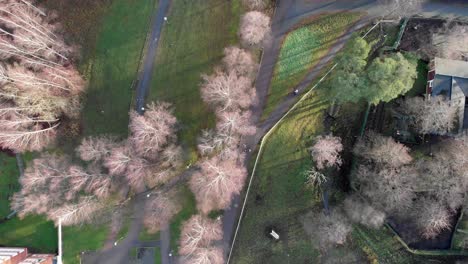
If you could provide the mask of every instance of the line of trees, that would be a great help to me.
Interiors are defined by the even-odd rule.
[[[365,197],[369,198],[373,205],[390,214],[404,219],[410,217],[416,224],[421,234],[427,238],[432,238],[438,235],[441,231],[451,228],[450,218],[467,201],[468,185],[468,180],[466,176],[468,161],[467,145],[465,138],[446,138],[432,147],[432,157],[414,160],[410,156],[408,148],[390,138],[374,133],[369,133],[357,143],[354,152],[363,159],[356,174],[359,190]]]
[[[86,84],[73,64],[72,58],[76,53],[76,47],[68,45],[58,33],[60,25],[55,22],[54,17],[47,16],[47,12],[34,6],[27,1],[5,0],[0,3],[0,147],[10,149],[16,152],[41,150],[54,140],[63,118],[76,119],[80,111],[79,95],[85,89]]]
[[[214,111],[216,115],[216,128],[203,131],[198,140],[198,149],[202,158],[198,165],[198,170],[190,176],[189,186],[195,196],[200,213],[194,216],[183,224],[180,241],[180,248],[179,252],[182,256],[182,263],[211,264],[219,264],[224,263],[224,253],[219,244],[223,234],[220,220],[211,220],[206,216],[214,210],[223,210],[229,207],[234,196],[239,194],[244,186],[247,173],[244,162],[246,148],[242,147],[244,138],[256,134],[256,128],[252,119],[251,109],[257,102],[256,90],[253,84],[258,70],[258,66],[251,52],[240,47],[232,46],[224,49],[224,55],[221,65],[217,66],[211,75],[202,75],[201,92],[201,97]],[[251,10],[241,17],[239,34],[242,44],[249,48],[256,48],[263,45],[270,35],[270,18],[259,11],[266,7],[266,3],[262,0],[247,0],[243,2]]]
[[[130,114],[130,135],[128,139],[120,141],[110,136],[99,136],[84,138],[76,150],[77,156],[81,159],[73,161],[68,155],[45,154],[33,160],[32,164],[28,166],[20,181],[22,189],[12,197],[12,207],[21,218],[28,214],[44,214],[51,220],[56,221],[61,217],[63,225],[71,225],[90,221],[106,213],[113,212],[118,209],[120,204],[128,195],[128,185],[131,189],[131,193],[137,193],[147,189],[156,187],[166,182],[180,170],[182,163],[182,153],[180,147],[175,144],[176,120],[168,103],[150,103],[144,115],[138,115],[133,110]],[[175,189],[161,195],[154,195],[147,203],[145,209],[147,216],[144,223],[150,231],[155,232],[180,210],[177,197],[178,193]]]

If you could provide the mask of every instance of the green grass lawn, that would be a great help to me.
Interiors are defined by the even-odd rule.
[[[178,251],[179,244],[178,242],[180,237],[181,231],[181,226],[183,222],[187,220],[193,215],[197,213],[195,197],[194,196],[188,187],[189,186],[184,186],[181,190],[181,196],[179,201],[182,205],[182,209],[171,221],[170,225],[171,245],[171,250],[172,248],[176,254]]]
[[[180,124],[179,138],[184,147],[189,151],[189,159],[196,160],[196,139],[202,129],[214,126],[214,116],[200,98],[199,87],[201,73],[210,73],[215,65],[220,62],[224,47],[236,43],[240,11],[240,1],[212,0],[174,0],[168,16],[169,23],[164,26],[155,63],[155,69],[153,73],[150,93],[147,102],[160,100],[172,103],[175,108],[175,114]]]
[[[155,0],[114,0],[103,18],[94,51],[87,61],[82,62],[87,66],[85,71],[90,73],[89,86],[86,95],[82,114],[83,119],[84,135],[110,133],[126,137],[128,129],[128,113],[133,97],[132,85],[136,77],[138,67],[148,28],[149,20],[155,8]]]
[[[0,219],[6,217],[10,212],[9,200],[13,193],[19,190],[20,186],[18,180],[19,175],[19,171],[16,162],[15,156],[10,156],[4,153],[0,153]]]
[[[328,51],[340,36],[345,33],[347,29],[361,17],[362,13],[346,13],[338,13],[322,15],[306,21],[301,24],[304,25],[288,33],[283,41],[278,60],[276,64],[273,77],[271,82],[266,109],[264,110],[263,117],[268,116],[279,102],[297,85]]]
[[[47,220],[41,216],[28,216],[21,220],[16,217],[0,224],[0,245],[12,247],[26,247],[33,252],[42,253],[57,253],[57,231],[52,222]]]
[[[307,148],[313,137],[323,131],[322,119],[323,115],[323,110],[327,108],[329,104],[325,99],[325,95],[322,90],[317,90],[295,110],[285,120],[274,132],[269,138],[260,159],[242,224],[234,253],[234,264],[258,263],[317,263],[318,251],[312,249],[309,239],[302,229],[299,217],[315,206],[319,206],[320,202],[312,191],[305,189],[305,178],[302,173],[306,169],[312,164]],[[270,226],[274,226],[279,232],[280,236],[285,238],[277,244],[265,236],[265,229]]]
[[[63,229],[63,258],[64,264],[80,264],[80,257],[81,252],[86,251],[92,251],[100,249],[103,246],[108,233],[108,228],[104,226],[86,225],[81,226],[65,227]]]

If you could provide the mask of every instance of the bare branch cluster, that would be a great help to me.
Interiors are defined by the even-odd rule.
[[[243,15],[241,19],[239,32],[242,43],[247,46],[262,46],[265,40],[268,40],[271,34],[270,23],[270,17],[263,13],[258,11],[250,11]]]
[[[413,159],[412,158],[409,153],[409,148],[402,144],[397,142],[391,137],[386,137],[376,133],[370,130],[363,138],[359,139],[355,146],[353,150],[354,154],[361,157],[379,164],[387,165],[394,168],[411,163]]]
[[[458,109],[456,106],[442,96],[431,97],[431,100],[425,100],[420,97],[414,97],[404,100],[401,107],[404,113],[412,116],[413,124],[420,133],[425,134],[438,134],[443,135],[448,133],[454,128]]]
[[[222,233],[221,222],[218,220],[212,220],[200,215],[195,215],[183,224],[181,233],[180,246],[179,252],[182,256],[183,263],[212,264],[220,264],[224,263],[224,258],[222,249],[213,243],[222,238]]]
[[[376,209],[366,202],[364,201],[356,195],[353,195],[346,198],[344,202],[344,209],[347,215],[351,221],[365,225],[369,227],[377,229],[382,226],[386,217],[385,213]]]
[[[103,206],[100,201],[108,198],[113,184],[112,176],[102,173],[96,166],[91,166],[87,169],[71,163],[69,157],[46,154],[32,161],[32,165],[28,167],[20,180],[22,187],[21,191],[14,195],[12,201],[12,208],[17,211],[19,216],[23,217],[28,214],[46,214],[49,219],[56,221],[61,216],[64,224],[73,224],[91,219],[93,212],[100,210]]]
[[[228,207],[234,194],[239,194],[243,187],[247,172],[240,159],[223,159],[219,155],[203,161],[200,165],[200,170],[191,176],[190,187],[194,193],[197,201],[198,207],[203,213],[208,214],[211,210],[224,209]]]
[[[417,225],[422,235],[428,239],[436,236],[445,229],[450,228],[450,218],[462,205],[466,203],[468,190],[468,179],[466,175],[468,168],[468,144],[464,137],[444,139],[434,146],[432,156],[412,162],[408,157],[397,160],[384,154],[380,151],[375,151],[371,148],[380,149],[382,145],[392,145],[396,147],[399,143],[371,134],[372,138],[365,143],[360,142],[355,150],[367,159],[373,161],[365,163],[358,168],[356,178],[360,192],[372,202],[373,206],[398,216],[414,215],[414,219],[417,219]],[[396,152],[385,148],[387,153],[392,153],[393,157],[398,156],[403,157],[407,155],[408,151],[399,145]],[[352,216],[352,211],[359,211],[362,216],[365,211],[373,212],[362,207],[358,210],[350,210]],[[349,208],[353,208],[353,200],[346,202]]]
[[[312,157],[315,162],[318,169],[322,169],[326,167],[331,167],[336,165],[339,166],[343,163],[339,154],[343,150],[343,146],[341,142],[341,138],[328,135],[326,136],[318,136],[314,145],[310,149]]]
[[[413,15],[416,14],[422,10],[422,6],[425,1],[426,3],[426,0],[378,0],[378,1],[384,8],[391,15],[399,17],[408,17]]]
[[[178,202],[178,194],[177,190],[173,189],[165,193],[157,194],[152,196],[149,201],[146,202],[145,207],[145,211],[144,224],[147,229],[149,233],[154,233],[158,232],[161,228],[168,224],[172,218],[174,216],[180,211],[182,207]]]
[[[328,215],[323,212],[308,212],[302,220],[304,228],[307,234],[311,237],[315,247],[319,249],[327,249],[335,245],[341,245],[345,243],[349,234],[352,229],[352,227],[349,221],[340,208],[335,208],[337,209],[331,211],[329,215]]]
[[[458,25],[458,24],[451,27],[447,26],[443,27],[440,31],[436,32],[432,35],[432,45],[436,47],[437,55],[444,58],[456,60],[468,60],[468,27],[465,25]]]
[[[152,159],[154,159],[156,155],[170,140],[175,138],[175,125],[177,120],[172,114],[169,103],[160,103],[156,104],[152,102],[148,105],[144,115],[140,115],[133,110],[130,114],[130,123],[129,127],[131,132],[129,139],[138,155]]]
[[[267,6],[267,0],[243,0],[243,4],[250,10],[255,10],[260,11],[264,10]]]
[[[65,44],[63,38],[55,34],[59,26],[42,11],[26,1],[1,1],[0,6],[0,124],[2,124],[0,136],[0,146],[19,152],[39,150],[48,145],[54,138],[62,117],[76,118],[79,111],[79,95],[85,87],[85,83],[68,57],[73,54],[75,49]]]

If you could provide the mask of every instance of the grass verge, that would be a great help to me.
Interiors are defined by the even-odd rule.
[[[313,67],[317,65],[321,58],[326,55],[329,50],[341,35],[345,33],[347,29],[361,17],[361,13],[342,12],[342,13],[327,14],[319,16],[301,23],[303,25],[292,31],[287,34],[283,41],[270,86],[266,108],[263,113],[263,117],[268,116],[279,102],[285,96],[302,80]]]
[[[182,205],[182,209],[171,221],[170,225],[171,245],[171,249],[173,249],[175,254],[178,252],[180,233],[181,235],[181,226],[183,222],[187,220],[193,215],[197,213],[196,203],[195,198],[193,194],[188,187],[189,186],[184,186],[181,191],[180,201]]]
[[[64,264],[80,264],[80,256],[81,252],[86,251],[94,251],[99,249],[103,246],[108,233],[108,228],[104,226],[96,226],[88,224],[87,225],[67,227],[63,227],[63,258]]]
[[[175,108],[175,114],[181,126],[179,132],[179,138],[184,147],[188,150],[190,160],[196,160],[196,139],[202,129],[214,126],[214,116],[201,99],[199,89],[200,77],[201,73],[211,73],[213,66],[220,62],[224,47],[237,43],[237,33],[240,11],[240,1],[212,0],[174,0],[168,15],[168,23],[164,27],[159,45],[153,74],[148,102],[160,100],[172,103]]]
[[[10,202],[9,200],[13,193],[19,190],[20,186],[18,180],[19,175],[19,171],[16,162],[15,156],[11,156],[4,153],[0,152],[0,219],[6,218],[10,212]]]
[[[27,247],[30,251],[38,253],[56,253],[58,244],[57,239],[57,231],[52,222],[47,220],[41,216],[28,216],[21,220],[16,217],[13,218],[0,224],[0,245],[10,247]]]

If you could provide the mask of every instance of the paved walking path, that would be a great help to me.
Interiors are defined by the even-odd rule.
[[[143,69],[138,79],[137,87],[136,92],[136,111],[141,114],[144,112],[143,108],[146,104],[145,103],[145,98],[147,95],[150,87],[151,77],[153,72],[155,59],[162,29],[165,22],[164,18],[167,17],[167,13],[171,2],[171,0],[160,0],[157,11],[156,15],[152,18],[151,31],[150,38],[148,39],[149,45],[148,49],[145,56],[144,61]]]
[[[133,216],[127,236],[115,246],[109,248],[105,248],[101,251],[94,253],[87,254],[83,262],[85,264],[107,264],[128,264],[130,258],[129,253],[132,248],[140,246],[146,242],[142,243],[137,239],[142,229],[144,209],[147,194],[143,193],[136,196],[132,204],[134,212]],[[148,49],[145,53],[143,68],[139,77],[136,90],[136,109],[140,114],[144,112],[141,108],[145,106],[145,98],[148,93],[150,86],[151,76],[153,72],[155,58],[161,33],[170,4],[172,0],[159,0],[158,8],[151,19],[151,32],[147,45]],[[167,240],[162,243],[158,242],[153,244],[160,246],[160,244],[169,245]],[[106,245],[112,245],[113,241],[106,241]],[[164,258],[162,264],[169,264]],[[146,261],[148,261],[148,254],[145,254]],[[111,235],[109,239],[113,239]]]

